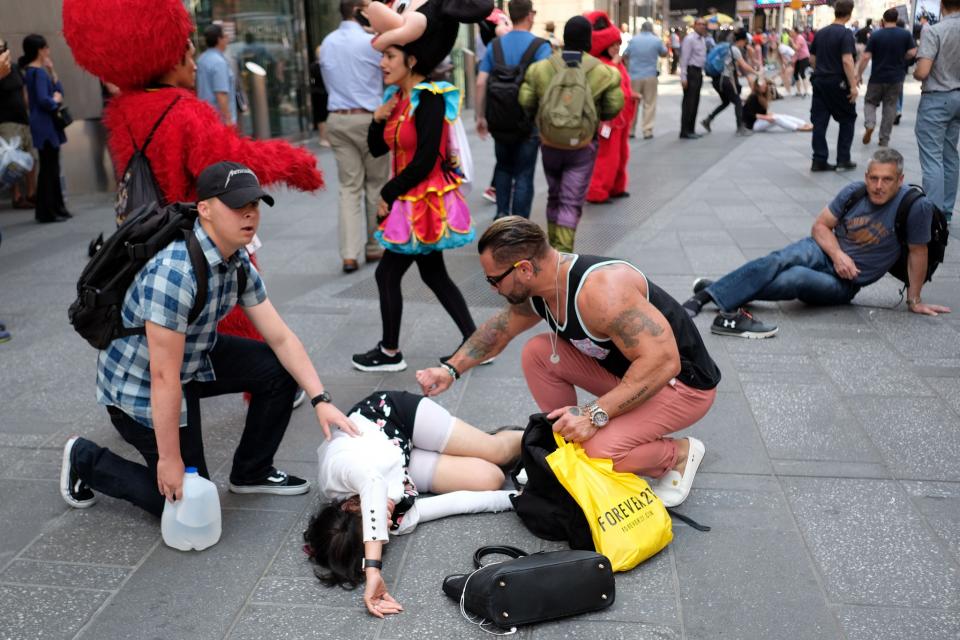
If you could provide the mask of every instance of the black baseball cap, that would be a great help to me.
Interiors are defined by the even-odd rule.
[[[239,163],[223,161],[211,165],[205,168],[198,177],[197,188],[197,194],[200,201],[215,197],[219,198],[224,204],[233,209],[238,209],[249,203],[259,199],[271,206],[274,206],[274,199],[262,189],[256,176],[252,170]]]

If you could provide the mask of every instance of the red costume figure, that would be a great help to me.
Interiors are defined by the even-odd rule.
[[[611,198],[624,197],[630,195],[626,192],[627,176],[626,166],[629,159],[629,127],[637,107],[637,100],[633,98],[629,74],[617,54],[615,59],[611,57],[609,50],[615,45],[619,48],[621,41],[620,29],[609,20],[606,12],[596,11],[583,14],[593,27],[591,49],[590,54],[618,70],[621,77],[621,88],[625,97],[624,107],[614,119],[600,123],[598,130],[598,151],[586,200],[592,203],[607,203]]]
[[[108,144],[116,170],[123,173],[134,151],[134,144],[141,146],[148,133],[167,108],[173,104],[157,130],[146,152],[160,189],[167,202],[196,201],[196,178],[205,167],[220,161],[235,161],[250,167],[263,185],[282,183],[309,192],[324,186],[313,155],[284,141],[256,141],[240,136],[235,129],[223,125],[212,106],[197,98],[193,90],[195,71],[189,34],[195,29],[182,0],[63,0],[63,32],[78,64],[101,80],[117,85],[121,91],[104,111],[104,123],[109,133]],[[222,333],[262,339],[238,306],[217,327]],[[171,85],[171,73],[181,79]]]

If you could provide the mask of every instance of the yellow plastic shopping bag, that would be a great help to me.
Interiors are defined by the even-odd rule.
[[[566,442],[561,435],[554,433],[559,448],[545,458],[559,481],[581,507],[590,527],[595,549],[610,559],[614,572],[629,570],[666,547],[673,539],[671,519],[663,504],[644,479],[634,474],[614,471],[612,459],[590,459],[580,444]]]

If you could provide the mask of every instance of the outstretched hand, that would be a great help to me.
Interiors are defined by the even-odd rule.
[[[338,428],[352,436],[357,436],[361,434],[355,424],[348,418],[335,406],[328,402],[321,402],[316,407],[316,416],[323,430],[326,441],[331,439],[331,428]]]
[[[909,310],[915,313],[923,315],[936,316],[940,314],[946,314],[951,312],[950,308],[945,306],[932,304],[920,303],[909,306]]]
[[[450,387],[453,381],[452,377],[447,370],[441,367],[433,367],[416,371],[416,381],[420,384],[423,395],[430,397],[438,395]]]
[[[364,602],[369,612],[373,615],[379,618],[384,618],[386,614],[395,614],[403,611],[403,607],[387,592],[385,583],[379,570],[368,570],[366,574],[366,582],[364,592]]]

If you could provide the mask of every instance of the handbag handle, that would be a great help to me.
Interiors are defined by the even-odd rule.
[[[515,559],[529,555],[528,553],[516,547],[507,545],[489,545],[480,548],[475,551],[473,559],[475,568],[479,570],[483,566],[481,562],[482,558],[488,555],[505,555]]]

